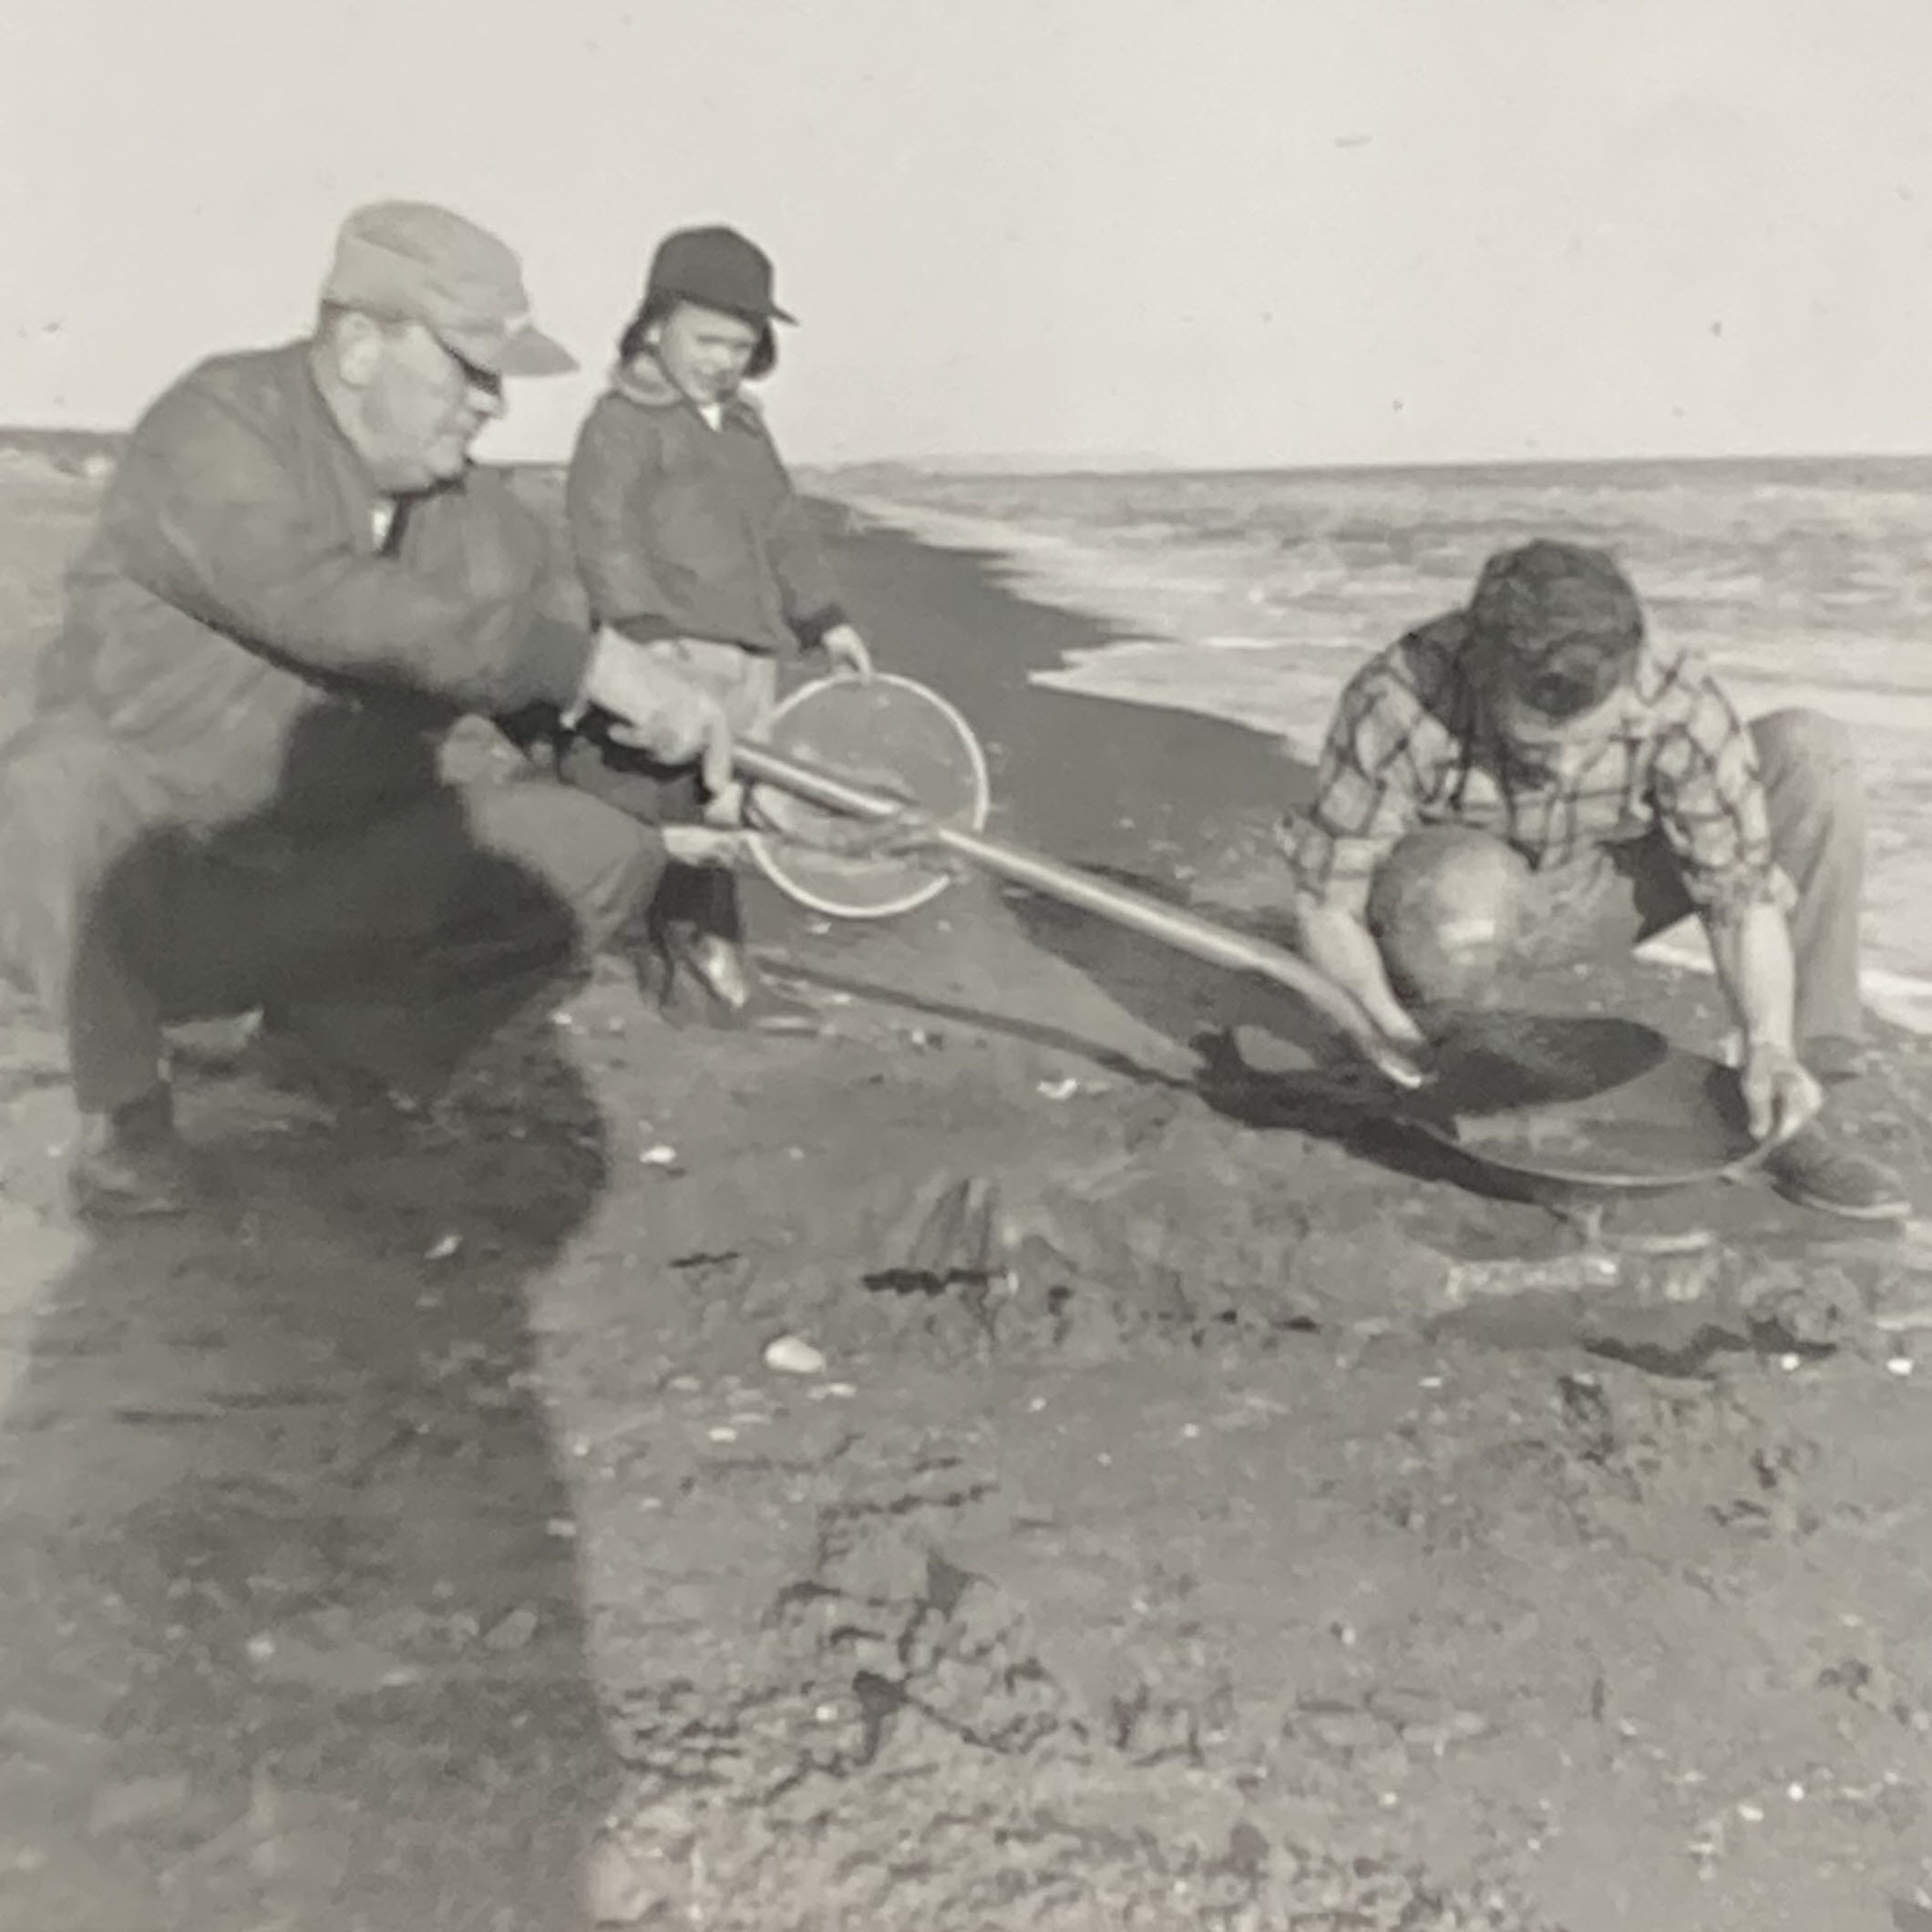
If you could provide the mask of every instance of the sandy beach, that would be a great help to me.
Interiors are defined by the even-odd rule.
[[[6,1269],[0,1270],[0,1932],[578,1932],[594,1921],[726,1932],[1361,1932],[1926,1931],[1932,1927],[1932,1231],[1851,1236],[1746,1184],[1620,1203],[1598,1224],[1569,1201],[1525,1199],[1337,1093],[1318,1030],[1288,1002],[978,879],[899,922],[827,929],[755,889],[756,937],[827,1006],[834,1032],[813,1043],[673,1032],[645,1009],[619,962],[488,1053],[436,1115],[380,1142],[343,1136],[211,1063],[189,1079],[189,1127],[228,1182],[223,1205],[185,1224],[84,1237],[58,1205],[69,1114],[54,1042],[30,1010],[8,1007],[0,1050]],[[1278,891],[1266,838],[1308,775],[1260,732],[1028,682],[1107,633],[1002,589],[999,560],[929,549],[826,506],[849,601],[885,663],[944,690],[986,740],[1005,833],[1265,930]],[[96,488],[87,478],[0,474],[0,618],[7,717]],[[1885,1069],[1841,1101],[1932,1212],[1932,1043],[1887,1029]],[[1553,1002],[1641,1009],[1693,1043],[1718,1037],[1709,984],[1649,965],[1549,990]],[[766,1363],[786,1335],[823,1358],[803,1374]],[[473,734],[457,758],[507,762]]]

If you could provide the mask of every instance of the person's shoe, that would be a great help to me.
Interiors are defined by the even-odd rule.
[[[167,1030],[168,1060],[171,1071],[217,1079],[231,1076],[247,1065],[261,1023],[260,1013],[249,1013],[170,1025]]]
[[[1874,1222],[1904,1220],[1911,1215],[1911,1204],[1897,1177],[1881,1164],[1834,1139],[1815,1124],[1805,1128],[1765,1157],[1764,1172],[1776,1191],[1798,1205],[1853,1219]]]
[[[1862,1040],[1839,1034],[1821,1034],[1805,1040],[1801,1045],[1799,1056],[1804,1066],[1824,1085],[1837,1085],[1858,1079],[1871,1069],[1871,1052]]]
[[[811,1006],[780,993],[766,981],[749,971],[740,948],[717,937],[690,938],[680,934],[665,936],[659,944],[663,982],[660,1002],[664,1016],[675,1025],[701,1024],[717,1028],[795,1035],[818,1034],[824,1031],[824,1018]]]
[[[190,1212],[199,1203],[200,1189],[186,1146],[175,1130],[171,1097],[165,1085],[134,1102],[108,1113],[85,1115],[68,1180],[69,1196],[77,1215],[94,1220],[123,1220],[175,1217]]]

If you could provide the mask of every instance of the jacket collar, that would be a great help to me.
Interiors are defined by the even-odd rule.
[[[688,408],[696,414],[696,406],[675,385],[653,356],[642,355],[632,362],[616,365],[611,375],[609,393],[641,407],[652,409]],[[762,421],[758,405],[741,390],[734,394],[723,406],[724,419],[755,426]]]

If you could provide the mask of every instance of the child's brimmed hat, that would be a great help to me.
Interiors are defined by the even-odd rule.
[[[796,319],[777,304],[774,292],[774,267],[768,256],[737,231],[721,225],[685,229],[669,235],[659,246],[651,262],[643,300],[652,308],[681,301],[725,313],[762,325],[776,321],[795,324]]]

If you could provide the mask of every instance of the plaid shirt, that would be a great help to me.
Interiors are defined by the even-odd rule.
[[[1750,731],[1706,664],[1692,654],[1646,641],[1618,725],[1567,769],[1535,770],[1492,727],[1469,663],[1467,622],[1459,611],[1413,632],[1362,667],[1344,691],[1324,744],[1310,809],[1285,823],[1281,838],[1304,895],[1361,913],[1375,870],[1404,833],[1421,825],[1463,825],[1506,840],[1540,873],[1660,830],[1677,858],[1690,896],[1707,918],[1721,918],[1753,902],[1789,903],[1789,888],[1773,866],[1764,796]]]

